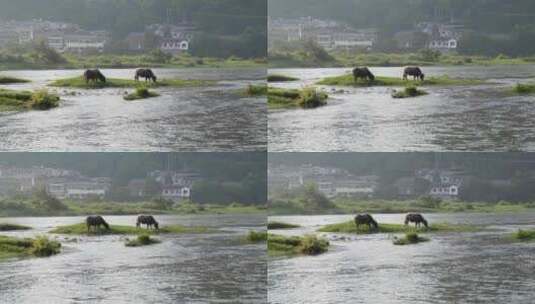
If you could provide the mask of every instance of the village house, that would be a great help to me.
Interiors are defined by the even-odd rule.
[[[454,199],[458,198],[460,189],[465,179],[465,175],[463,170],[455,169],[444,170],[436,169],[421,169],[416,171],[416,176],[430,182],[431,186],[428,194],[433,197],[444,199]]]

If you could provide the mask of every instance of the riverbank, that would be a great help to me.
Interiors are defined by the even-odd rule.
[[[141,67],[162,68],[265,68],[267,64],[266,58],[244,59],[234,57],[223,59],[225,58],[193,57],[186,54],[172,57],[170,60],[163,61],[150,55],[116,55],[112,54],[90,55],[81,56],[72,54],[64,54],[66,62],[53,64],[47,64],[35,62],[27,55],[22,56],[23,60],[16,62],[0,62],[0,70],[24,70],[28,69],[35,70],[58,69],[84,69],[97,67],[101,69],[110,68],[137,68]]]
[[[105,215],[136,215],[140,214],[179,215],[186,215],[197,214],[201,215],[222,214],[263,214],[267,212],[265,206],[245,205],[235,203],[227,205],[184,203],[177,206],[173,206],[165,202],[153,201],[124,203],[126,202],[101,201],[93,202],[89,201],[83,202],[67,201],[63,201],[59,204],[55,205],[40,201],[36,203],[31,203],[35,200],[17,199],[5,199],[0,201],[0,217],[23,217],[28,216],[37,217],[60,216],[82,216],[98,214]]]
[[[344,200],[333,200],[334,207],[312,210],[300,202],[293,200],[288,201],[278,200],[272,202],[268,210],[270,215],[302,215],[325,214],[346,214],[369,213],[407,213],[411,212],[428,213],[510,213],[535,212],[535,203],[520,203],[500,202],[496,203],[476,202],[446,201],[438,202],[415,199],[402,201],[392,200]]]
[[[297,52],[274,52],[269,55],[268,64],[269,68],[299,68],[342,67],[368,66],[377,67],[413,66],[483,66],[506,65],[514,65],[531,64],[535,63],[535,57],[523,57],[513,58],[505,56],[490,57],[482,56],[469,56],[454,54],[443,54],[437,58],[437,57],[430,58],[418,53],[358,53],[354,54],[340,53],[330,53],[332,60],[323,61],[311,60]]]

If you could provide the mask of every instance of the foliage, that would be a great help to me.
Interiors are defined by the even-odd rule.
[[[6,223],[0,223],[0,231],[12,231],[25,230],[29,230],[33,228],[21,225]]]
[[[273,74],[267,76],[267,81],[270,82],[288,82],[300,80],[297,78],[283,75]]]
[[[28,238],[20,238],[4,236],[0,236],[0,260],[7,258],[24,257],[32,256],[39,257],[44,257],[54,255],[60,253],[61,244],[58,242],[50,240],[44,236],[39,236],[34,239]]]
[[[289,108],[293,107],[310,108],[314,108],[322,106],[327,104],[328,95],[324,92],[318,91],[313,87],[308,87],[301,90],[295,89],[288,89],[276,88],[268,87],[268,106],[272,108]]]
[[[526,242],[527,241],[535,241],[535,230],[526,230],[520,229],[511,235],[514,240]]]
[[[31,97],[30,107],[34,109],[43,110],[54,108],[59,106],[59,102],[60,100],[59,96],[52,94],[49,93],[48,90],[44,89],[34,92]]]
[[[268,90],[268,89],[267,85],[253,85],[249,84],[247,88],[245,94],[249,96],[257,96],[266,95]]]
[[[10,84],[21,83],[25,83],[30,82],[29,80],[16,78],[15,77],[1,76],[0,77],[0,84]]]
[[[403,90],[401,91],[395,91],[392,95],[393,98],[399,99],[415,97],[426,95],[428,94],[427,92],[419,89],[415,86],[412,85],[408,86]]]
[[[422,233],[439,232],[467,232],[478,231],[479,227],[468,225],[461,225],[444,223],[432,224],[427,228],[423,226],[417,228],[413,225],[395,224],[379,223],[378,229],[371,228],[371,231],[367,225],[361,225],[357,231],[357,229],[354,221],[353,220],[335,224],[326,225],[322,227],[317,231],[322,232],[347,233],[365,234],[378,233],[403,233],[418,232]]]
[[[32,245],[30,249],[30,254],[40,257],[45,257],[57,254],[60,252],[61,244],[55,241],[52,241],[45,236],[38,236],[32,241]]]
[[[41,40],[33,46],[33,51],[30,55],[34,62],[46,64],[62,64],[67,63],[66,59],[54,49],[48,46],[47,42],[45,40]]]
[[[124,100],[130,101],[135,100],[144,99],[161,96],[159,94],[151,91],[149,91],[149,89],[145,87],[139,87],[137,88],[136,88],[134,93],[128,94],[124,96]]]

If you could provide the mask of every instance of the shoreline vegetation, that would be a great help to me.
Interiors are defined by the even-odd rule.
[[[330,245],[329,241],[325,239],[312,234],[301,236],[285,236],[273,234],[268,234],[267,240],[268,242],[268,256],[286,256],[309,255],[318,255],[327,252]]]
[[[376,213],[392,214],[414,212],[423,213],[510,213],[535,212],[535,203],[515,203],[502,201],[493,203],[483,202],[441,201],[428,200],[424,198],[409,200],[383,200],[379,199],[345,200],[347,199],[334,200],[330,206],[318,208],[312,208],[298,200],[289,200],[275,199],[270,202],[269,215],[308,215],[341,214]]]
[[[221,58],[209,57],[197,57],[185,54],[175,56],[169,60],[163,60],[147,54],[131,55],[102,54],[98,55],[86,55],[82,56],[73,54],[63,54],[63,60],[56,62],[34,62],[29,56],[29,54],[22,54],[17,61],[8,61],[0,62],[0,70],[18,70],[31,69],[35,70],[58,69],[85,69],[97,67],[101,69],[149,67],[156,68],[265,68],[267,65],[267,58],[262,58],[244,59],[236,57]]]
[[[297,108],[310,109],[323,106],[327,104],[328,94],[313,87],[309,87],[301,89],[286,89],[270,87],[267,90],[268,104],[268,108],[272,109],[289,108]]]
[[[369,53],[363,52],[356,54],[334,53],[330,53],[322,58],[304,56],[303,52],[295,51],[272,51],[268,56],[268,68],[314,68],[331,67],[329,68],[342,67],[369,66],[374,67],[421,66],[484,66],[507,65],[535,64],[535,57],[510,57],[503,55],[493,56],[476,56],[452,54],[443,54],[437,58],[436,56],[426,56],[420,53],[389,53],[373,52]]]
[[[28,216],[35,217],[60,216],[84,216],[97,214],[106,215],[137,215],[142,214],[165,215],[186,215],[197,214],[201,215],[222,214],[265,214],[267,211],[265,206],[261,205],[245,205],[234,203],[226,205],[210,204],[197,204],[189,202],[184,203],[179,206],[171,206],[165,201],[158,200],[141,202],[88,201],[83,202],[46,200],[24,199],[25,198],[15,199],[0,199],[0,217],[24,217]]]
[[[451,78],[446,76],[434,77],[430,77],[423,81],[417,80],[403,80],[400,76],[399,78],[393,77],[383,77],[381,76],[377,77],[372,81],[363,80],[355,81],[353,75],[349,74],[325,78],[318,82],[317,85],[338,86],[364,87],[377,86],[403,86],[401,87],[410,86],[414,87],[421,86],[452,86],[475,85],[485,84],[487,82],[476,79],[469,79]]]
[[[4,259],[14,258],[37,257],[45,257],[54,255],[60,253],[61,245],[59,242],[51,240],[45,236],[40,236],[33,238],[21,238],[4,236],[0,235],[0,261]]]
[[[90,236],[101,235],[146,235],[169,234],[193,234],[210,233],[213,231],[205,227],[201,226],[193,227],[178,225],[171,225],[162,227],[159,229],[144,229],[133,226],[119,225],[110,225],[110,229],[101,228],[88,230],[85,223],[76,224],[63,226],[59,226],[48,232],[54,234],[77,235],[86,235]]]
[[[358,230],[353,220],[335,224],[326,225],[318,229],[317,232],[341,233],[364,234],[387,233],[425,233],[448,232],[473,232],[478,231],[482,228],[476,226],[468,225],[457,225],[445,223],[430,224],[428,228],[422,226],[418,228],[410,225],[383,223],[379,223],[379,227],[376,229],[371,229],[367,226],[361,225]]]
[[[58,95],[51,93],[47,90],[38,90],[33,92],[4,89],[0,89],[0,112],[11,111],[40,110],[47,110],[53,108],[58,107],[60,103],[60,98]]]
[[[183,87],[201,87],[215,85],[217,82],[205,80],[193,80],[171,79],[165,79],[154,82],[146,82],[127,79],[107,78],[105,82],[86,82],[82,76],[56,80],[49,84],[49,86],[56,87],[69,88],[90,89],[113,88],[136,88],[141,86],[147,88],[170,87],[182,88]]]

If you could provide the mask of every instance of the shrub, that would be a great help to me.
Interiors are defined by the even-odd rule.
[[[263,242],[267,240],[267,232],[265,231],[249,231],[249,232],[246,238],[248,242],[254,243]]]
[[[326,104],[326,99],[328,98],[327,94],[323,93],[324,92],[319,92],[314,88],[305,88],[301,93],[299,98],[298,101],[298,105],[304,108],[315,108]]]
[[[46,236],[39,236],[34,239],[31,246],[30,251],[31,254],[36,256],[43,257],[54,255],[59,253],[60,252],[61,244],[58,242],[49,240]]]
[[[319,238],[318,239],[316,235],[305,235],[302,239],[298,248],[301,253],[309,255],[315,255],[323,253],[327,251],[328,249],[329,243],[326,239]]]
[[[34,92],[31,96],[31,101],[30,106],[34,109],[45,110],[59,106],[59,102],[60,98],[57,95],[51,94],[47,91],[49,90],[41,90]]]

